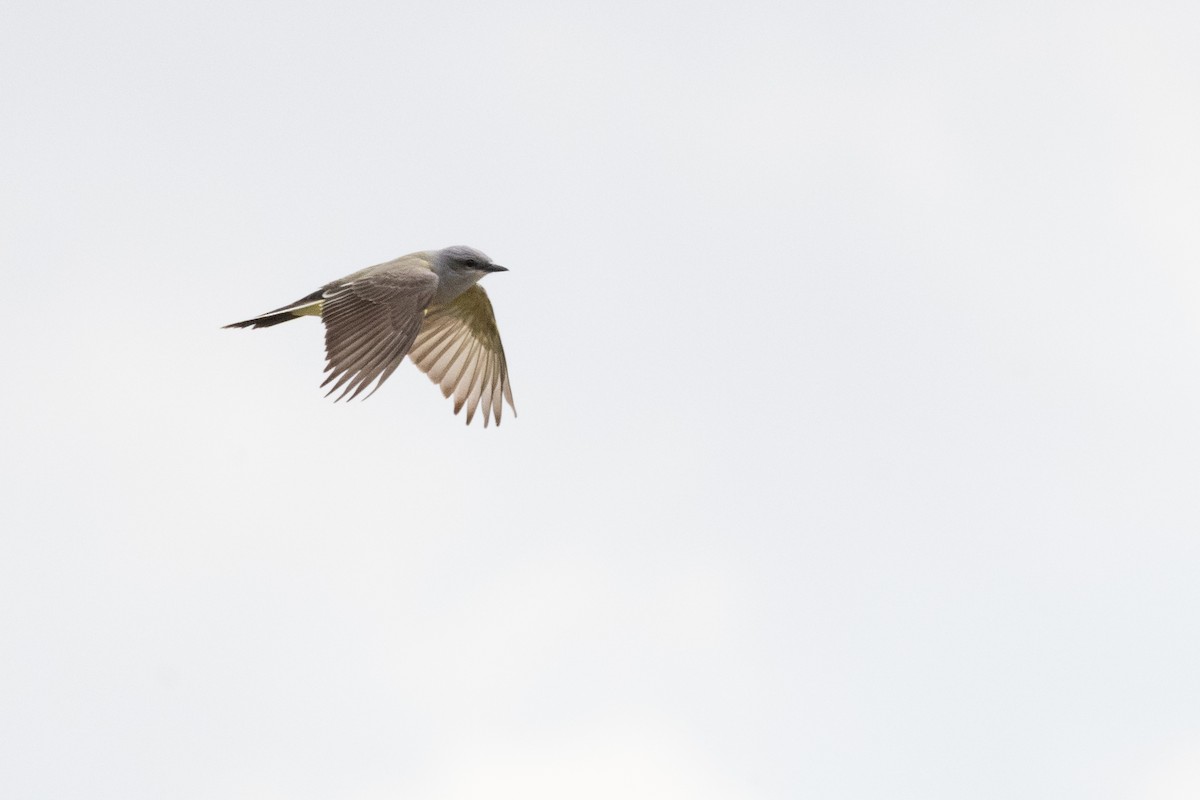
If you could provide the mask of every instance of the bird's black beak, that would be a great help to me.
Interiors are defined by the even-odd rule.
[[[488,272],[497,272],[508,271],[508,268],[495,264],[488,264],[482,267],[483,271]]]

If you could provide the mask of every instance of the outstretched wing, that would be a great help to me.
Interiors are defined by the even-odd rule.
[[[438,385],[446,397],[454,394],[456,415],[465,405],[467,409],[466,421],[469,425],[478,406],[482,405],[484,426],[488,426],[489,418],[500,424],[503,396],[515,414],[504,353],[492,307],[485,291],[475,284],[450,302],[429,307],[418,336],[409,354],[412,361]]]
[[[326,396],[342,388],[337,400],[354,398],[375,381],[375,390],[389,377],[409,351],[422,325],[425,310],[437,287],[438,279],[423,261],[406,257],[359,273],[326,288],[321,313],[324,324],[328,375],[322,385],[333,384]]]

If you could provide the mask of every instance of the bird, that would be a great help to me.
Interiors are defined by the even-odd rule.
[[[459,245],[436,250],[419,251],[351,273],[294,302],[223,328],[264,328],[308,316],[320,316],[325,328],[326,376],[321,387],[332,385],[325,396],[341,390],[335,401],[354,399],[374,383],[365,400],[392,375],[406,355],[440,387],[445,398],[454,395],[454,414],[465,408],[467,426],[480,406],[485,429],[490,419],[501,424],[502,396],[516,416],[505,356],[491,303],[478,281],[488,274],[507,271],[477,249]]]

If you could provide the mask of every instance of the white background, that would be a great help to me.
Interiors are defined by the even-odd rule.
[[[0,34],[0,246],[5,290],[0,455],[0,795],[13,798],[823,798],[1193,798],[1200,795],[1200,327],[1200,5],[1180,2],[477,3],[16,2],[6,4]],[[468,428],[422,374],[406,365],[369,402],[336,405],[322,397],[322,328],[311,318],[261,332],[219,330],[373,262],[458,242],[479,247],[512,271],[485,279],[504,337],[519,414],[496,429]]]

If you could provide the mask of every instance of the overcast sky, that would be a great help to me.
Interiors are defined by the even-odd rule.
[[[0,452],[0,794],[14,798],[435,800],[603,798],[1184,800],[1200,794],[1200,5],[1182,2],[473,3],[15,2],[0,25],[0,252],[6,288]],[[369,401],[337,405],[322,397],[322,326],[313,318],[262,331],[220,330],[373,262],[454,243],[476,246],[512,270],[485,279],[501,329],[519,418],[468,428],[423,374],[406,364]]]

